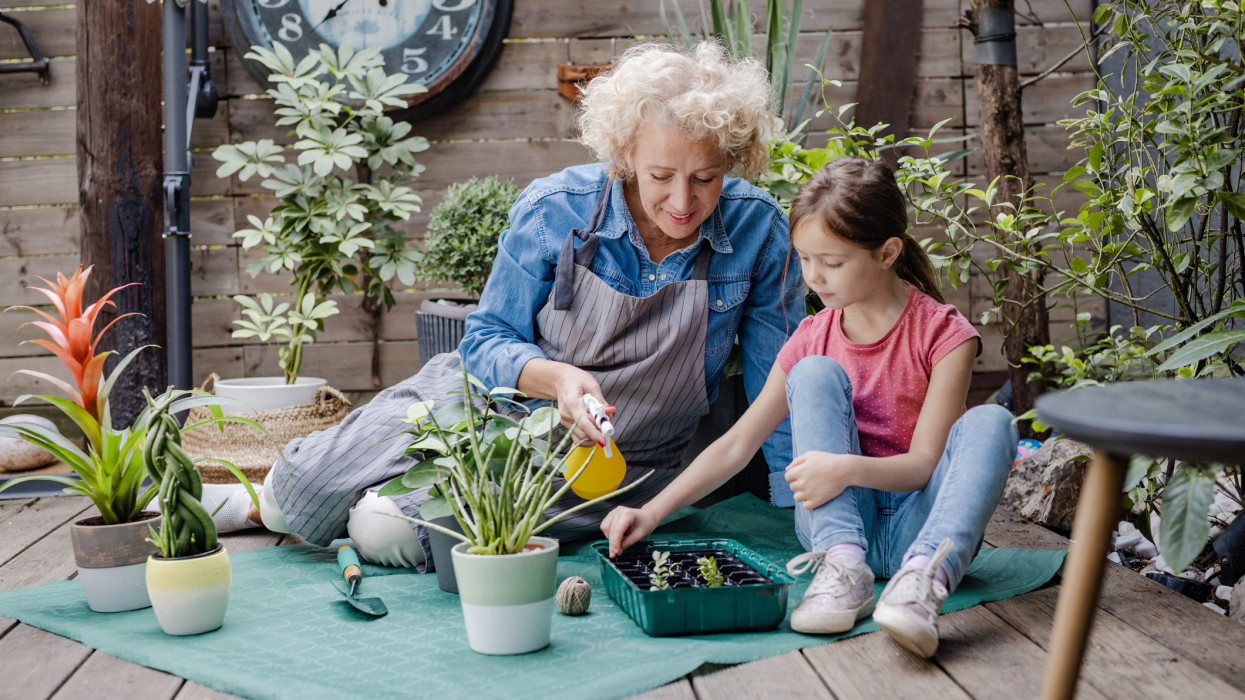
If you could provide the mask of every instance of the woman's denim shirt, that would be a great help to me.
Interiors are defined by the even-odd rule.
[[[646,298],[668,283],[690,279],[694,258],[703,244],[714,248],[708,273],[709,299],[705,377],[708,398],[711,403],[737,333],[741,344],[745,390],[751,401],[761,390],[780,349],[805,315],[799,260],[789,254],[788,217],[767,193],[743,180],[727,176],[717,208],[699,229],[700,242],[666,256],[659,264],[652,261],[626,206],[621,182],[614,182],[604,220],[596,232],[601,240],[591,270],[619,293]],[[536,343],[535,318],[551,294],[558,253],[573,228],[586,229],[607,174],[604,164],[575,166],[530,184],[510,209],[510,228],[501,234],[498,253],[478,309],[466,319],[466,334],[459,348],[467,369],[489,386],[515,387],[523,366],[532,358],[546,358]],[[791,460],[790,429],[786,420],[763,447],[772,471],[782,471]]]

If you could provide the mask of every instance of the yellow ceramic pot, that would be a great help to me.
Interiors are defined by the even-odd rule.
[[[222,626],[227,607],[231,582],[231,568],[227,552],[222,545],[212,551],[196,556],[168,559],[153,554],[147,561],[146,580],[152,606],[165,633],[178,636],[198,634],[215,630]]]

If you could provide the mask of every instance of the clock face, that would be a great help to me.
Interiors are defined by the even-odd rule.
[[[379,48],[388,74],[405,74],[409,81],[423,85],[428,91],[409,96],[408,105],[435,101],[441,109],[463,96],[486,74],[498,52],[508,26],[513,0],[223,0],[222,4],[233,42],[238,46],[283,44],[296,57],[303,57],[323,43],[339,46],[349,43],[356,49]],[[247,60],[247,67],[262,83],[267,84],[266,68]],[[464,83],[443,97],[438,99],[454,83]]]

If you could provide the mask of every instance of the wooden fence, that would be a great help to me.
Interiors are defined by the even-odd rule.
[[[496,67],[475,94],[448,112],[414,126],[434,143],[421,159],[427,168],[415,185],[425,204],[407,229],[416,242],[421,242],[428,212],[450,184],[475,175],[498,174],[524,186],[535,178],[587,160],[587,151],[574,140],[575,106],[555,94],[557,62],[602,63],[631,44],[630,36],[662,33],[657,0],[517,0],[510,35]],[[79,259],[78,193],[75,152],[75,5],[35,4],[37,0],[0,0],[0,7],[28,25],[44,55],[52,57],[52,83],[45,87],[30,73],[0,76],[0,306],[42,302],[24,287],[59,271],[71,271]],[[276,373],[275,359],[267,349],[231,338],[231,322],[240,315],[229,294],[289,291],[285,278],[266,275],[253,278],[244,270],[255,255],[243,252],[231,235],[252,213],[265,213],[273,202],[256,183],[216,177],[210,151],[219,144],[265,137],[285,141],[288,137],[272,125],[272,103],[241,64],[243,51],[231,46],[213,0],[210,37],[212,73],[222,97],[216,118],[194,123],[192,172],[193,360],[196,375],[251,376]],[[918,80],[911,118],[913,132],[923,132],[941,120],[950,119],[944,135],[971,135],[977,121],[971,35],[955,26],[969,4],[966,0],[925,0],[920,45],[898,50],[919,50]],[[1036,181],[1054,182],[1079,159],[1056,120],[1072,114],[1071,97],[1094,86],[1089,61],[1082,55],[1024,92],[1029,164]],[[810,63],[824,31],[834,29],[823,72],[843,84],[827,92],[832,105],[857,101],[863,0],[806,0],[797,63]],[[307,349],[303,373],[326,377],[343,390],[370,390],[370,321],[356,296],[337,298],[344,312],[328,321],[319,343]],[[1036,75],[1079,45],[1088,32],[1093,0],[1072,0],[1073,18],[1062,0],[1032,0],[1019,8],[1034,14],[1017,16],[1020,73]],[[387,386],[408,376],[419,367],[413,311],[431,290],[405,289],[382,323],[382,380]],[[0,378],[22,367],[59,372],[58,361],[19,339],[34,336],[32,329],[16,330],[29,315],[1,314],[0,323]],[[989,302],[989,284],[978,278],[949,296],[975,323]],[[982,326],[987,348],[976,365],[979,372],[1004,369],[998,329]],[[0,384],[0,403],[44,386],[20,374]],[[0,61],[20,59],[25,53],[17,34],[0,24]],[[1054,312],[1055,338],[1069,337],[1069,312]],[[961,174],[980,175],[981,157],[960,161]],[[688,14],[696,12],[696,0],[679,0]],[[814,126],[829,125],[824,116]]]

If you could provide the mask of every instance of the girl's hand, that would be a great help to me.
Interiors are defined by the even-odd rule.
[[[656,518],[646,510],[619,506],[612,510],[601,523],[601,528],[609,542],[609,557],[614,558],[626,548],[642,539],[653,531],[658,523]]]
[[[561,424],[570,431],[576,444],[589,444],[593,442],[603,446],[605,438],[587,412],[583,399],[584,395],[591,394],[607,406],[606,413],[612,418],[616,409],[604,399],[600,386],[592,375],[583,370],[565,363],[560,369],[556,385],[557,401]]]
[[[823,505],[838,496],[848,487],[853,485],[849,479],[849,461],[852,456],[812,451],[799,456],[786,467],[785,478],[789,483],[794,494],[794,500],[807,510],[811,510]]]

